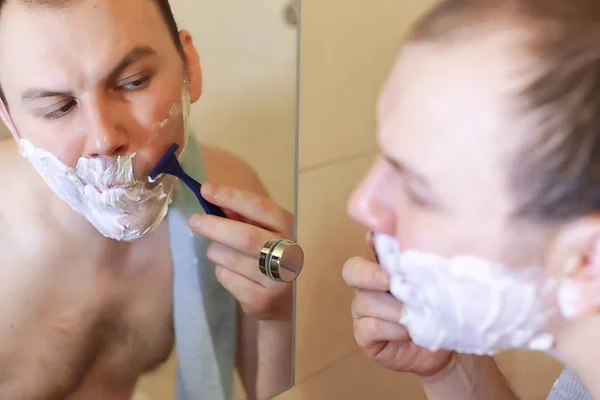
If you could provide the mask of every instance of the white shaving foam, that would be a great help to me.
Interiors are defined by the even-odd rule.
[[[561,285],[558,291],[558,305],[560,309],[562,314],[567,318],[572,318],[576,317],[577,313],[577,305],[581,301],[579,288],[573,281],[569,280],[565,280]]]
[[[79,158],[76,167],[70,167],[64,164],[49,152],[34,147],[32,143],[25,139],[21,139],[22,155],[27,158],[57,196],[68,204],[72,209],[85,217],[100,233],[109,238],[121,241],[133,241],[140,238],[157,227],[166,216],[174,188],[174,180],[169,177],[152,187],[146,183],[135,180],[133,170],[133,159],[135,155],[110,158]]]
[[[391,276],[391,294],[405,304],[400,322],[407,328],[414,343],[431,351],[446,349],[464,353],[492,355],[504,349],[517,348],[550,351],[554,345],[554,336],[545,330],[549,322],[558,313],[557,306],[550,300],[550,294],[555,293],[556,281],[547,278],[540,267],[517,271],[475,257],[467,256],[445,259],[432,254],[412,250],[401,252],[396,238],[376,233],[374,240],[377,253],[381,265]]]

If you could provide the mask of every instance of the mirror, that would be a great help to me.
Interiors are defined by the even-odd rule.
[[[29,398],[169,400],[268,398],[283,392],[293,384],[294,346],[294,277],[277,282],[277,268],[288,268],[281,276],[302,263],[302,250],[295,245],[297,70],[298,4],[294,1],[105,0],[76,2],[7,0],[0,19],[0,84],[3,90],[1,114],[4,124],[0,132],[0,172],[5,181],[0,200],[0,232],[3,300],[9,305],[0,315],[7,329],[0,332],[0,359],[11,368],[11,380],[0,382],[0,398]],[[178,160],[190,176],[204,185],[197,199],[194,183],[170,174]]]

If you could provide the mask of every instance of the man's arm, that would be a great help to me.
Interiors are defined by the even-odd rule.
[[[444,370],[432,377],[421,378],[428,400],[452,400],[456,399],[467,400],[518,400],[517,396],[511,389],[506,379],[498,368],[493,358],[488,356],[456,355],[453,360]]]
[[[292,349],[293,327],[292,319],[281,321],[258,321],[246,314],[240,308],[238,315],[238,344],[237,365],[240,376],[249,400],[261,400],[280,393],[292,384]]]
[[[249,400],[266,398],[285,390],[292,382],[292,351],[293,325],[292,316],[293,292],[290,285],[289,299],[290,307],[290,314],[288,319],[280,320],[258,321],[250,315],[244,313],[238,306],[238,321],[237,368]],[[202,146],[202,152],[208,175],[210,181],[252,192],[267,197],[267,192],[257,175],[246,163],[230,153],[207,146]],[[257,261],[256,269],[260,268]]]

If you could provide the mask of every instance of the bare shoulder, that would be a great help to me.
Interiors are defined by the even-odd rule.
[[[2,196],[0,196],[0,242],[1,244],[0,259],[4,265],[11,256],[14,249],[15,236],[19,234],[15,232],[15,226],[20,226],[14,222],[19,220],[21,211],[27,206],[20,201],[23,195],[21,190],[27,186],[18,182],[27,180],[23,176],[29,174],[21,168],[25,162],[19,153],[16,143],[11,139],[2,139],[0,142],[0,182],[2,182]],[[21,207],[17,206],[21,203]]]
[[[42,199],[47,198],[49,190],[29,162],[22,157],[15,142],[11,139],[0,140],[0,180],[2,184],[0,200],[0,240],[5,239],[4,234],[16,235],[15,229],[26,226],[36,218],[32,216],[37,215],[37,211],[43,203]]]
[[[3,196],[0,196],[0,223],[9,212],[9,205],[13,203],[13,198],[16,194],[17,187],[15,187],[16,177],[19,177],[22,173],[20,166],[23,162],[22,158],[19,153],[16,143],[10,139],[0,140],[0,182],[2,182],[2,190]]]
[[[268,196],[266,189],[255,171],[249,164],[239,157],[229,151],[206,145],[201,145],[201,153],[206,169],[208,181],[215,183],[233,187],[263,195]]]
[[[0,210],[17,202],[21,202],[28,198],[35,197],[43,187],[41,184],[43,182],[29,162],[26,161],[20,154],[17,144],[11,139],[0,140],[0,182],[2,182],[2,192],[3,196],[0,196]]]

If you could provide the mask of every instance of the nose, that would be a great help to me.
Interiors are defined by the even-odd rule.
[[[348,205],[348,213],[353,220],[365,226],[372,231],[390,234],[394,234],[395,216],[393,205],[393,194],[391,192],[389,179],[382,164],[379,160],[374,165],[358,187],[351,196]]]
[[[96,158],[102,156],[112,156],[123,155],[127,152],[129,145],[129,139],[123,125],[119,123],[119,118],[117,114],[108,109],[108,107],[98,102],[89,113],[88,124],[88,129],[85,146],[85,156],[89,158]]]

